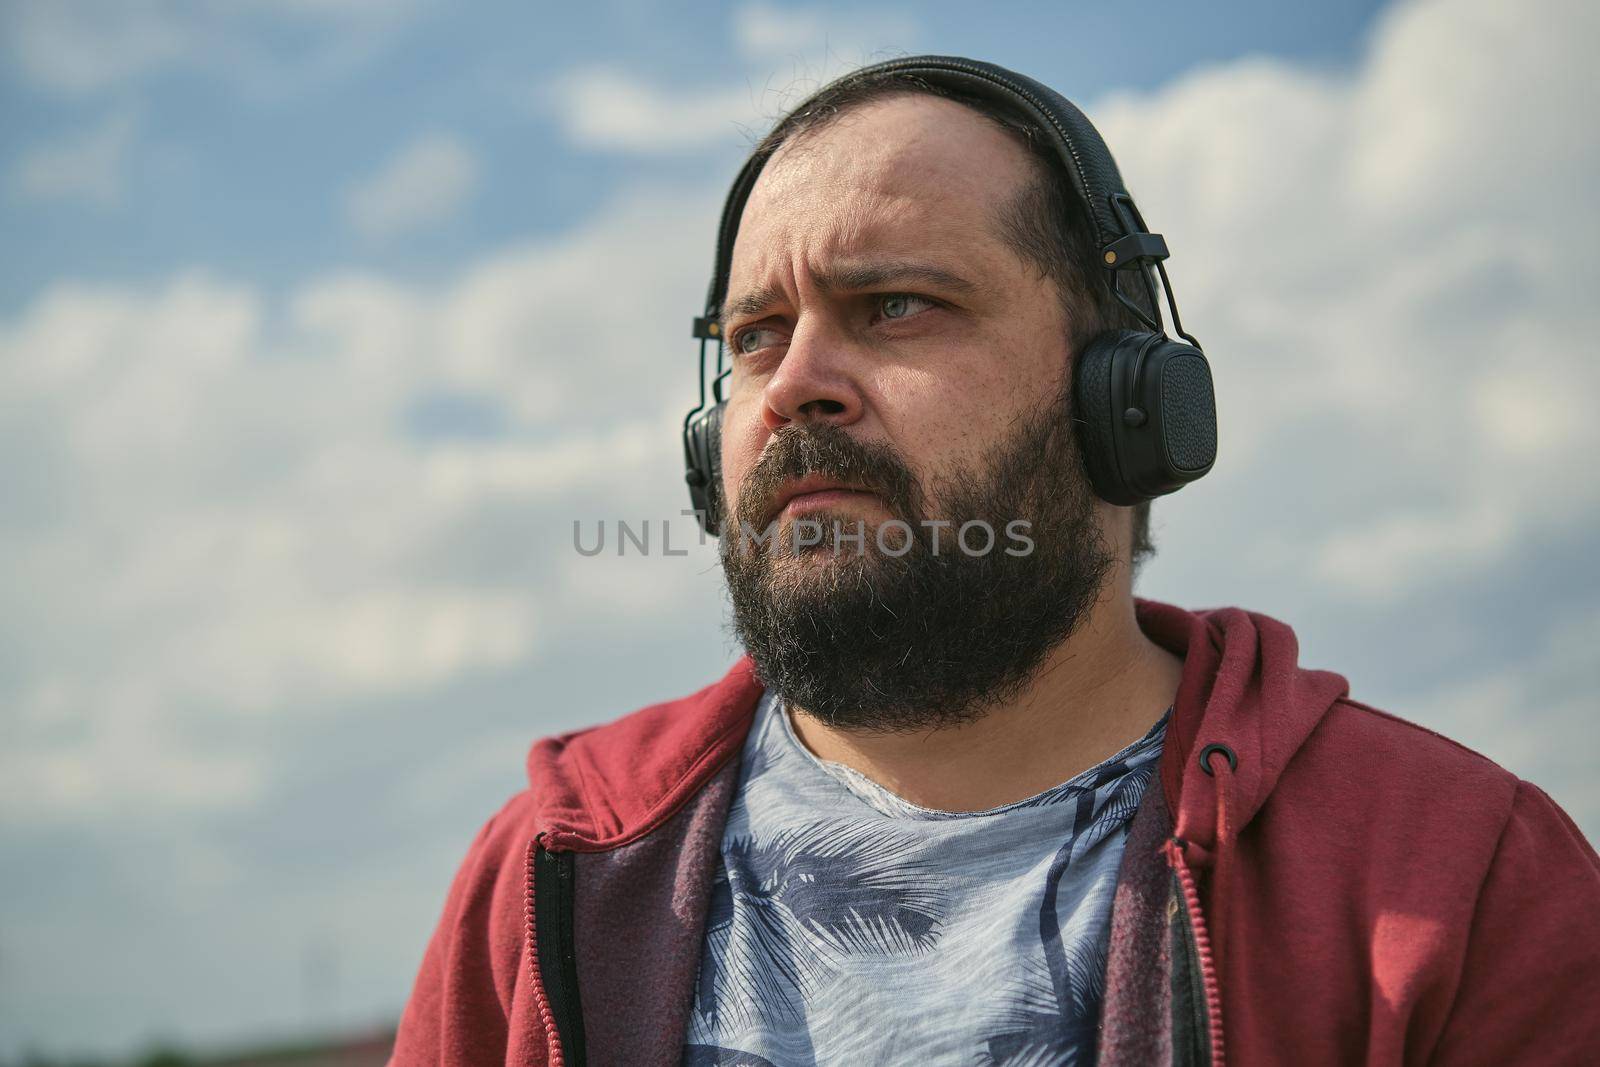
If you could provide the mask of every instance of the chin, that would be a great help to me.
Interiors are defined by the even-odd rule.
[[[773,543],[779,547],[773,554],[775,559],[793,560],[814,567],[818,561],[839,562],[861,559],[876,559],[882,555],[877,546],[878,521],[855,513],[818,509],[779,518],[774,528]],[[814,536],[816,527],[821,529],[821,537],[816,543],[797,545],[803,522],[816,525],[806,529],[807,537]],[[834,532],[836,527],[846,536],[836,543]],[[861,540],[858,545],[856,534],[859,529]]]

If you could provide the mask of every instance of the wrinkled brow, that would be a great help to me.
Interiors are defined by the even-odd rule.
[[[913,262],[856,263],[817,273],[817,286],[825,292],[850,292],[867,290],[882,286],[918,282],[930,284],[946,291],[969,294],[978,290],[979,286],[966,278],[944,268],[930,264]],[[722,323],[725,337],[727,323],[732,319],[759,315],[784,301],[783,292],[776,286],[766,285],[726,301],[722,310]]]

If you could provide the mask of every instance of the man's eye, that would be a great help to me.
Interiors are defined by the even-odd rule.
[[[733,351],[740,355],[749,355],[753,352],[758,352],[773,343],[773,335],[777,331],[767,330],[761,326],[750,326],[749,330],[740,330],[733,334]]]
[[[907,317],[933,305],[932,301],[926,298],[908,294],[887,294],[879,298],[879,310],[884,319],[897,319]]]
[[[732,340],[735,353],[749,355],[774,342],[775,331],[759,327],[755,327],[738,332]]]

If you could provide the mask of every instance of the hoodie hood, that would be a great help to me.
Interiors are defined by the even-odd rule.
[[[1340,674],[1298,666],[1298,645],[1291,627],[1268,616],[1233,607],[1194,611],[1144,598],[1135,598],[1136,616],[1146,636],[1185,660],[1161,766],[1162,786],[1190,865],[1209,866],[1219,842],[1218,777],[1201,772],[1198,756],[1209,745],[1224,745],[1235,757],[1227,784],[1226,837],[1236,835],[1264,803],[1290,760],[1334,702],[1347,693],[1349,684]],[[528,771],[547,848],[575,851],[604,851],[638,839],[666,821],[741,748],[763,688],[748,657],[743,657],[718,681],[688,696],[648,706],[615,722],[542,740],[529,754]]]
[[[1265,614],[1232,607],[1192,611],[1144,598],[1134,598],[1139,625],[1149,638],[1185,660],[1160,770],[1163,791],[1189,864],[1209,867],[1222,836],[1235,837],[1261,809],[1293,757],[1335,703],[1349,693],[1348,681],[1338,673],[1299,666],[1298,643],[1291,627]],[[1226,834],[1219,834],[1218,788],[1226,788]],[[1203,773],[1199,754],[1208,753],[1212,773]]]
[[[535,821],[547,848],[560,851],[598,852],[625,845],[652,831],[676,813],[714,774],[740,751],[763,688],[747,655],[735,663],[722,679],[687,696],[645,707],[614,722],[545,739],[534,744],[527,761],[529,782],[538,806]]]

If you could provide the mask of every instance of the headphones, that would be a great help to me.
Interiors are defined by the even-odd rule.
[[[1114,505],[1131,506],[1174,491],[1206,474],[1214,464],[1217,438],[1214,392],[1209,364],[1196,339],[1183,330],[1163,261],[1169,255],[1163,236],[1150,232],[1122,182],[1116,163],[1098,132],[1078,108],[1054,91],[1029,78],[991,64],[957,57],[921,56],[878,63],[844,76],[817,96],[844,81],[881,74],[903,75],[941,89],[999,102],[1023,114],[1045,136],[1065,167],[1073,192],[1088,210],[1108,287],[1147,329],[1106,331],[1084,345],[1073,363],[1073,419],[1091,483],[1098,496]],[[725,369],[720,319],[740,217],[754,183],[772,152],[755,152],[743,166],[730,191],[721,217],[714,269],[703,316],[694,318],[693,335],[700,340],[699,404],[686,415],[683,428],[687,482],[693,506],[705,531],[716,536],[721,487],[720,434],[725,404],[721,385],[732,369]],[[1168,337],[1163,330],[1152,267],[1158,271],[1179,342]],[[1120,289],[1119,278],[1143,284],[1154,319]],[[706,345],[716,342],[710,404],[706,400]]]

